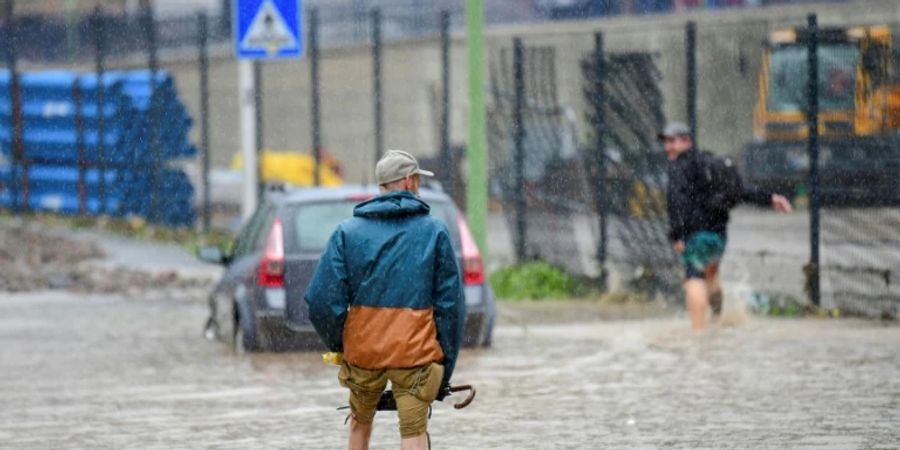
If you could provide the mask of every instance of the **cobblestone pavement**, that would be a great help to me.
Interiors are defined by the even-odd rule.
[[[806,448],[811,449],[900,448],[900,326],[856,320],[751,320],[740,327],[720,329],[698,337],[689,332],[684,316],[625,321],[548,320],[554,313],[523,314],[520,306],[503,305],[494,349],[463,352],[455,382],[475,384],[479,391],[474,404],[458,412],[446,404],[436,404],[431,428],[434,449],[675,448]],[[321,364],[318,352],[235,356],[223,343],[204,341],[200,334],[206,306],[192,299],[151,300],[110,296],[80,296],[62,292],[0,295],[0,392],[0,448],[264,448],[337,449],[345,444],[344,416],[335,409],[347,396],[335,381],[336,367]],[[372,448],[399,448],[395,413],[378,415]]]

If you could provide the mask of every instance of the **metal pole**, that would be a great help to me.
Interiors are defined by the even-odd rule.
[[[23,191],[27,191],[26,178],[27,180],[27,169],[25,165],[23,152],[21,96],[19,77],[17,66],[17,47],[16,36],[17,26],[14,15],[14,0],[9,0],[5,2],[4,16],[7,28],[5,46],[7,67],[10,73],[10,98],[12,139],[10,180],[9,182],[11,210],[17,214],[20,210],[20,200],[17,176],[21,176],[23,183]],[[29,206],[26,194],[23,209],[27,210]],[[23,172],[19,175],[19,170]]]
[[[233,0],[220,0],[220,4],[221,8],[218,20],[218,36],[229,36],[232,31],[234,18],[233,15]]]
[[[309,10],[309,38],[310,64],[312,129],[312,138],[313,152],[315,163],[313,172],[314,185],[318,187],[321,183],[320,177],[321,155],[321,131],[319,85],[319,59],[318,36],[318,30],[319,24],[318,11],[315,7]]]
[[[374,123],[375,149],[375,161],[379,161],[384,151],[383,115],[382,100],[383,100],[382,81],[382,48],[381,25],[382,21],[380,8],[374,8],[371,12],[372,40],[373,76]]]
[[[697,132],[697,84],[696,61],[696,23],[690,20],[686,25],[686,60],[687,78],[686,101],[688,124],[690,128],[695,148],[699,148],[699,142]]]
[[[597,32],[595,36],[594,71],[593,83],[594,87],[594,121],[593,125],[595,136],[596,147],[594,151],[596,168],[597,210],[599,218],[599,240],[597,250],[597,258],[600,271],[601,280],[605,285],[607,272],[606,268],[608,237],[608,197],[606,186],[605,125],[605,118],[604,114],[605,104],[604,78],[606,69],[605,64],[605,55],[603,33]]]
[[[525,173],[525,159],[524,142],[525,132],[523,120],[523,109],[525,101],[524,62],[524,48],[520,38],[514,38],[513,68],[514,82],[513,133],[515,160],[515,181],[516,188],[514,201],[516,230],[515,239],[515,247],[517,262],[522,263],[526,260],[527,225],[526,220]]]
[[[262,157],[264,149],[263,116],[263,101],[262,68],[262,62],[258,60],[253,61],[254,81],[254,98],[255,120],[255,144],[257,155],[256,163],[257,179],[257,196],[261,201],[263,197],[264,187],[264,182],[262,172]]]
[[[105,71],[105,24],[99,5],[95,10],[93,18],[94,26],[92,27],[95,53],[95,70],[97,78],[97,85],[95,96],[97,120],[96,124],[97,134],[97,164],[99,177],[98,181],[99,215],[107,213],[106,176],[105,133],[105,88],[103,82],[103,78]]]
[[[245,221],[249,219],[256,209],[258,197],[257,192],[257,178],[258,174],[257,167],[256,131],[255,112],[254,73],[252,61],[244,59],[238,62],[239,74],[240,125],[241,133],[241,144],[243,163],[243,180],[242,217]]]
[[[87,212],[86,202],[87,204],[86,171],[87,165],[85,147],[85,134],[82,93],[81,86],[81,77],[76,77],[72,87],[73,102],[75,107],[74,118],[74,122],[76,133],[77,165],[78,165],[78,181],[77,185],[78,195],[78,207],[80,215],[85,215]]]
[[[161,221],[160,211],[161,203],[160,193],[162,162],[162,154],[159,140],[160,128],[160,115],[158,110],[157,87],[157,76],[158,68],[157,45],[156,26],[151,3],[146,3],[144,14],[148,56],[148,67],[150,74],[151,95],[148,114],[150,147],[152,157],[151,194],[150,220],[154,222]]]
[[[808,17],[808,30],[809,34],[808,47],[808,83],[807,88],[808,110],[807,114],[808,134],[809,175],[810,188],[809,192],[810,208],[810,260],[808,278],[810,299],[814,305],[820,306],[820,257],[819,253],[820,239],[819,185],[818,166],[819,159],[818,136],[818,81],[819,63],[817,55],[818,37],[817,16],[811,13]]]
[[[450,59],[450,13],[446,9],[440,12],[441,66],[441,78],[442,82],[441,89],[440,144],[440,156],[441,166],[446,173],[447,190],[454,199],[457,194],[457,179],[458,169],[450,152]]]
[[[200,85],[200,120],[202,171],[203,198],[202,203],[202,226],[204,232],[209,232],[211,224],[211,210],[210,205],[211,201],[209,176],[210,170],[210,125],[209,116],[210,112],[209,105],[209,65],[207,48],[208,42],[208,19],[205,13],[200,12],[198,16],[198,53]]]
[[[488,260],[487,233],[488,191],[488,158],[486,136],[486,114],[484,102],[483,35],[483,25],[484,15],[483,0],[467,0],[466,6],[467,16],[467,36],[469,109],[468,124],[468,152],[469,176],[467,188],[467,214],[470,227],[484,259]]]

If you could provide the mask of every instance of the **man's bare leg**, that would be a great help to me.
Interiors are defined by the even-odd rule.
[[[349,450],[369,450],[369,443],[372,431],[372,424],[364,424],[357,422],[355,418],[351,416],[350,425],[350,433],[348,447]]]
[[[706,278],[707,293],[709,302],[714,318],[718,318],[721,314],[723,305],[723,292],[719,277],[719,267],[717,263],[709,266],[705,274]]]
[[[427,433],[424,433],[418,436],[410,438],[405,438],[401,439],[401,450],[427,450],[428,446]]]
[[[708,304],[708,293],[705,279],[695,278],[689,278],[683,284],[686,297],[686,304],[691,321],[692,327],[695,331],[701,331],[705,328],[706,322],[706,312]]]

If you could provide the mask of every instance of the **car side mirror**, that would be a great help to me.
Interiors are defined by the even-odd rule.
[[[205,246],[197,249],[197,257],[202,261],[210,263],[223,265],[228,263],[230,259],[220,247],[216,246]]]

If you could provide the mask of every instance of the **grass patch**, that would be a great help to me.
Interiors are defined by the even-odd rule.
[[[556,267],[545,262],[533,262],[507,267],[499,270],[490,275],[489,280],[492,287],[498,298],[509,300],[531,300],[564,299],[574,297],[585,289],[585,285],[575,277]]]
[[[830,309],[817,307],[807,302],[795,297],[788,295],[768,295],[764,293],[754,293],[748,301],[747,306],[749,311],[756,314],[774,317],[785,317],[789,318],[798,317],[840,318],[843,314],[839,308],[834,308]]]

